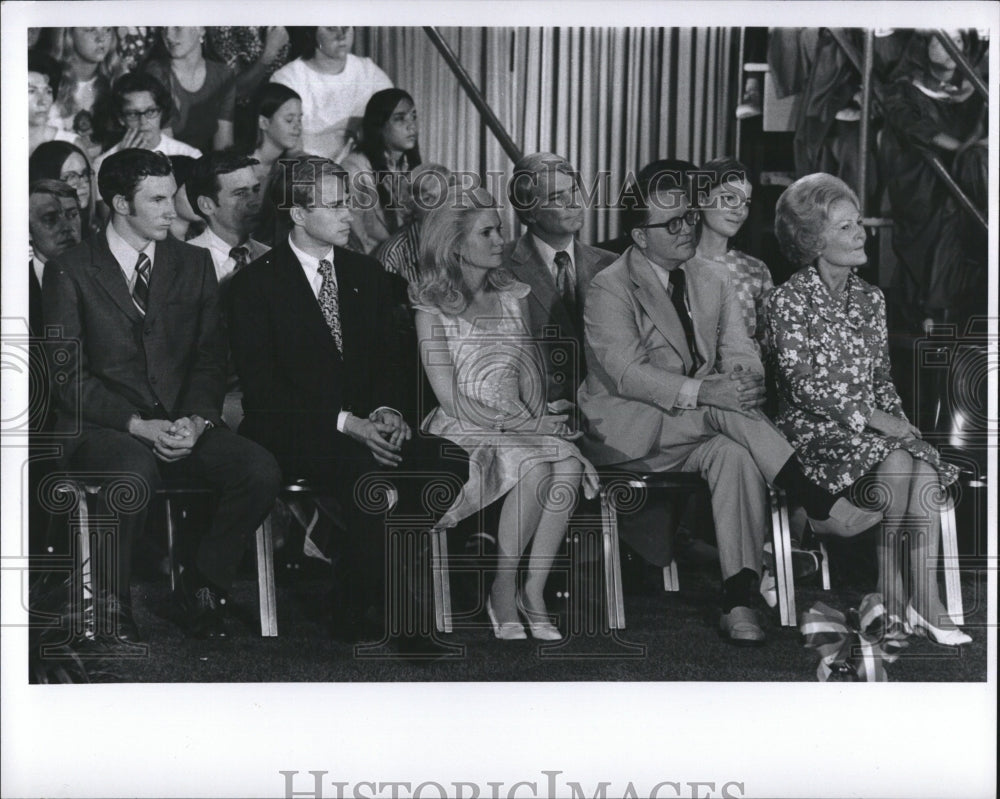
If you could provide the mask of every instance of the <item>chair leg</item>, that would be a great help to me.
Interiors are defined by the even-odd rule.
[[[780,622],[782,626],[796,626],[796,609],[790,526],[786,497],[783,492],[771,488],[770,495],[772,536],[776,590],[777,592]]]
[[[948,614],[957,625],[964,625],[964,612],[960,581],[959,560],[955,514],[955,505],[953,497],[949,496],[941,510],[940,515],[942,546],[942,562],[944,570],[947,606]]]
[[[607,608],[609,629],[625,629],[624,603],[621,576],[621,566],[617,519],[617,512],[610,492],[602,489],[600,496],[602,516],[602,533],[603,543],[605,599]]]
[[[165,499],[165,508],[167,537],[168,557],[171,591],[176,593],[178,586],[178,572],[179,568],[176,553],[176,538],[175,521],[172,502],[168,495]]]
[[[675,558],[669,565],[663,567],[662,571],[663,577],[664,591],[669,592],[676,592],[680,590],[679,582],[679,578],[676,560]]]
[[[819,547],[821,555],[821,577],[823,590],[830,590],[831,582],[830,584],[829,561],[828,554],[824,543],[820,540]]]
[[[270,514],[256,530],[256,547],[259,597],[261,632],[262,637],[278,637],[274,564],[272,522]]]
[[[432,581],[436,630],[445,633],[452,633],[452,621],[448,551],[447,530],[433,530],[431,534],[432,564]]]

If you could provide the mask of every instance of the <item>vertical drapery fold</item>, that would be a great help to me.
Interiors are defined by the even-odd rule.
[[[588,210],[582,236],[585,241],[602,240],[619,234],[619,216],[607,201],[616,199],[626,178],[652,159],[674,157],[700,163],[726,153],[736,96],[731,86],[736,28],[544,28],[487,27],[439,29],[508,132],[526,153],[543,150],[561,153],[577,166],[589,191],[606,172],[605,189],[594,194],[595,202]],[[421,28],[372,27],[358,31],[356,52],[369,56],[414,97],[421,121],[420,144],[424,160],[440,162],[454,169],[480,174],[483,169],[509,177],[512,164],[491,133],[481,136],[484,127],[479,114]],[[518,232],[513,213],[505,208],[502,218],[510,236]],[[493,180],[488,186],[495,194],[507,184]]]

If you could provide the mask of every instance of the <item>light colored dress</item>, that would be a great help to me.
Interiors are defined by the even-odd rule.
[[[455,377],[455,403],[461,413],[464,398],[470,398],[506,416],[525,411],[529,404],[522,399],[522,383],[541,396],[544,388],[539,356],[522,315],[518,301],[531,293],[527,285],[516,283],[512,288],[499,292],[501,314],[499,318],[479,319],[473,324],[462,318],[445,314],[437,308],[418,304],[415,308],[436,316],[435,325],[441,325],[445,333]],[[437,524],[437,528],[448,528],[505,495],[537,464],[575,458],[583,465],[587,481],[594,485],[597,480],[595,469],[572,443],[556,436],[516,432],[498,432],[493,426],[493,419],[478,419],[471,413],[455,419],[438,406],[427,416],[421,426],[422,430],[458,444],[469,453],[469,478],[458,497]],[[554,490],[552,500],[560,503],[569,493]]]
[[[770,295],[768,319],[769,345],[777,370],[779,410],[775,423],[795,449],[809,478],[833,492],[847,488],[881,462],[895,449],[902,449],[935,467],[944,486],[957,480],[958,468],[941,460],[936,448],[920,439],[888,437],[867,427],[875,409],[906,421],[900,398],[891,379],[885,301],[881,291],[853,274],[849,275],[842,300],[833,298],[814,266],[801,269]]]

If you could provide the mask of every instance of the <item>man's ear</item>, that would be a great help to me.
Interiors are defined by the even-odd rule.
[[[633,228],[630,234],[633,243],[641,249],[645,250],[647,243],[646,232],[641,228]]]
[[[124,195],[116,194],[112,199],[112,207],[115,213],[124,216],[132,215],[132,204]]]
[[[298,206],[293,206],[289,212],[290,217],[293,224],[300,226],[304,224],[306,210]]]
[[[201,195],[197,197],[197,209],[203,214],[210,218],[216,209],[216,205],[211,198],[205,195]]]

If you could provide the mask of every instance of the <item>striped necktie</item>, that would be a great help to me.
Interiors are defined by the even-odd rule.
[[[322,282],[319,294],[317,298],[324,317],[333,337],[338,350],[343,354],[343,347],[342,332],[339,311],[338,287],[333,272],[333,265],[331,261],[324,259],[319,261],[319,266],[318,270],[322,278]]]
[[[151,268],[151,263],[149,257],[144,253],[140,253],[135,267],[136,277],[132,292],[132,298],[135,305],[141,314],[145,316],[148,302],[149,284],[149,280]]]

